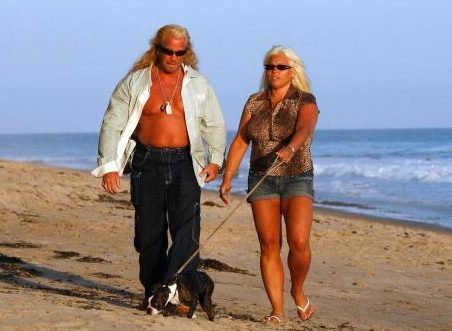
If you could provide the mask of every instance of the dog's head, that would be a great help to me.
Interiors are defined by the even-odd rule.
[[[149,314],[156,315],[163,311],[168,304],[168,303],[172,302],[177,295],[177,284],[173,283],[175,284],[169,285],[162,285],[155,291],[153,295],[149,297],[148,302],[147,313]]]

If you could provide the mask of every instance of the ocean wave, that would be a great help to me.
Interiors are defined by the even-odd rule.
[[[325,200],[321,200],[319,201],[315,201],[316,204],[325,206],[334,207],[352,208],[368,210],[374,210],[377,208],[368,206],[361,204],[355,203],[351,203],[339,201]]]
[[[427,161],[415,160],[417,161],[397,161],[387,164],[372,162],[370,164],[368,160],[361,162],[356,160],[353,162],[337,162],[329,164],[321,163],[315,163],[315,172],[317,176],[327,176],[345,178],[355,177],[355,176],[373,179],[404,181],[414,181],[432,183],[452,183],[452,163],[448,162],[442,162],[434,163]]]
[[[338,158],[336,157],[351,159],[362,158],[377,159],[377,160],[390,158],[411,159],[423,159],[427,161],[436,160],[451,160],[451,152],[452,146],[436,148],[437,147],[432,147],[420,148],[416,150],[409,148],[403,148],[392,150],[386,148],[382,148],[374,151],[371,146],[363,147],[355,149],[346,146],[341,150],[337,150],[337,146],[334,145],[329,147],[322,147],[314,148],[313,154],[314,158]]]

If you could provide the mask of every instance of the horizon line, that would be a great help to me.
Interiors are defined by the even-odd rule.
[[[314,131],[371,131],[386,130],[384,131],[393,130],[443,130],[452,129],[452,127],[406,127],[402,128],[318,128]],[[47,134],[51,135],[56,134],[98,134],[98,131],[69,131],[63,132],[12,132],[8,133],[0,132],[0,135],[26,135],[43,134]],[[236,132],[236,130],[230,130],[230,129],[226,132]]]

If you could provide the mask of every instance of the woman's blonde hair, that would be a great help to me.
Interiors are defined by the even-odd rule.
[[[145,52],[134,64],[130,70],[131,72],[148,67],[152,63],[158,61],[157,50],[157,46],[161,44],[161,43],[165,37],[170,36],[175,38],[180,39],[184,38],[187,42],[186,48],[187,52],[184,56],[184,63],[190,65],[193,69],[198,70],[197,66],[198,62],[197,57],[193,50],[192,45],[189,34],[187,29],[181,26],[173,24],[169,24],[164,26],[159,29],[154,37],[149,41],[150,49]]]
[[[288,47],[277,45],[271,48],[265,55],[263,62],[264,66],[271,56],[278,54],[282,54],[288,58],[290,65],[294,70],[294,74],[292,80],[292,85],[299,90],[307,92],[311,92],[310,83],[305,71],[305,66],[300,57],[296,53],[295,51]],[[264,71],[262,75],[260,87],[263,90],[268,90],[269,88],[266,71]]]

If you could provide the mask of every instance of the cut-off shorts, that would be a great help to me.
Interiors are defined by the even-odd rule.
[[[304,174],[279,176],[267,176],[264,180],[254,192],[248,197],[247,201],[250,203],[257,200],[270,199],[288,199],[297,196],[302,196],[310,198],[314,201],[313,174],[311,173],[302,173]],[[255,173],[250,170],[248,178],[248,188],[247,192],[251,191],[257,183],[261,180],[264,175]]]

